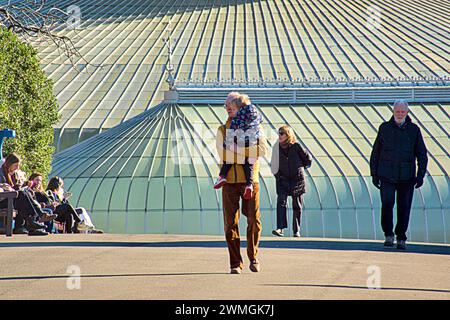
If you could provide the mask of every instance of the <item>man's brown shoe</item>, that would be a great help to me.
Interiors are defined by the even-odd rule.
[[[256,260],[251,261],[250,266],[250,270],[253,272],[260,272],[260,265],[259,261],[255,259]]]
[[[231,268],[230,274],[241,274],[242,270],[240,267],[234,267],[236,268]]]

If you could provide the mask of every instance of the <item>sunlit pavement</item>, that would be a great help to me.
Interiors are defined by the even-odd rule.
[[[249,270],[244,241],[241,251],[244,257],[245,267],[241,275],[230,275],[228,267],[228,255],[224,238],[219,236],[173,235],[85,235],[76,234],[39,237],[16,235],[11,238],[0,235],[0,299],[450,299],[450,245],[408,243],[407,251],[400,251],[395,248],[384,248],[382,241],[335,239],[266,237],[262,239],[259,254],[261,273],[253,273]]]

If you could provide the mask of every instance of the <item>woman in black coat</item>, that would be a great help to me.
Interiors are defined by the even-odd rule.
[[[293,229],[294,237],[300,237],[300,225],[303,201],[303,195],[306,191],[305,185],[306,183],[304,169],[310,167],[312,160],[309,154],[296,140],[293,129],[286,125],[279,128],[278,132],[279,138],[278,142],[273,146],[271,168],[276,180],[277,204],[277,228],[271,232],[277,236],[283,236],[283,229],[287,227],[287,197],[292,196],[293,212]]]

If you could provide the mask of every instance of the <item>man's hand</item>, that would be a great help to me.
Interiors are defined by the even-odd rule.
[[[373,177],[372,175],[372,182],[374,186],[378,189],[380,189],[380,181],[379,177],[374,175]]]
[[[416,180],[415,188],[417,189],[419,188],[423,185],[424,181],[424,179],[419,177],[417,177]]]

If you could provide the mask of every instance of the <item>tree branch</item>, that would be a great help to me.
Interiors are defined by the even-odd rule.
[[[6,28],[20,36],[27,42],[32,42],[37,40],[42,41],[42,40],[55,45],[60,55],[64,55],[70,62],[73,68],[78,72],[80,72],[76,66],[76,62],[82,62],[86,67],[93,64],[86,60],[75,45],[72,38],[57,32],[63,28],[66,28],[73,32],[77,35],[75,27],[67,22],[72,16],[59,8],[55,7],[45,7],[45,0],[26,0],[18,2],[9,0],[7,4],[0,7],[0,28]]]

